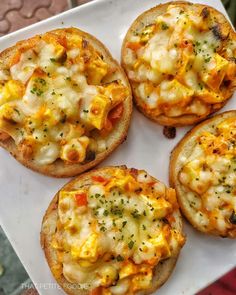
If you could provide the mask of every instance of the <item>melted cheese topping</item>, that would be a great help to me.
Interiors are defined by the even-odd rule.
[[[150,176],[145,171],[117,169],[111,177],[98,175],[92,176],[93,184],[84,186],[74,191],[61,191],[59,197],[57,230],[54,236],[52,245],[57,251],[59,262],[61,266],[53,275],[58,275],[62,273],[69,282],[80,284],[81,288],[93,289],[100,288],[101,294],[134,294],[138,291],[151,288],[154,268],[164,259],[178,255],[179,250],[183,245],[185,240],[180,230],[177,204],[174,190],[170,189]]]
[[[131,31],[131,36],[125,46],[123,61],[129,78],[134,89],[136,96],[140,99],[139,103],[146,113],[157,115],[164,114],[168,117],[176,117],[186,114],[192,114],[202,116],[208,115],[212,109],[213,104],[215,109],[232,94],[232,90],[235,86],[236,70],[235,57],[236,59],[236,41],[233,34],[229,35],[229,28],[225,33],[226,28],[222,28],[209,10],[203,6],[197,6],[191,5],[182,7],[181,4],[170,4],[165,13],[159,16],[151,23],[145,26],[140,31]]]
[[[224,120],[216,126],[212,126],[212,132],[202,132],[197,139],[191,155],[188,159],[183,159],[181,170],[179,174],[179,179],[186,194],[186,205],[192,212],[192,217],[199,224],[203,231],[212,231],[216,230],[222,235],[228,235],[232,237],[236,237],[236,152],[236,118],[230,118]]]
[[[0,70],[0,132],[12,137],[23,156],[34,161],[39,165],[48,165],[59,159],[69,163],[79,163],[92,160],[96,157],[96,153],[102,152],[107,148],[105,144],[98,146],[97,141],[108,135],[119,120],[123,111],[123,102],[129,96],[128,88],[119,80],[112,79],[118,70],[105,62],[103,56],[86,40],[74,29],[67,29],[57,34],[52,31],[41,36],[37,36],[25,42],[11,57],[7,68]]]

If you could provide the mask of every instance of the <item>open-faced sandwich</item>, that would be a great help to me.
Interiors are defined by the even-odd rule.
[[[218,235],[223,237],[236,238],[236,111],[229,111],[216,116],[202,123],[194,128],[181,140],[172,153],[170,165],[170,183],[176,190],[179,203],[183,213],[194,227],[203,232],[210,234]]]
[[[230,24],[220,12],[209,6],[177,1],[159,5],[145,12],[137,18],[131,26],[123,42],[122,55],[122,64],[128,76],[132,87],[136,105],[143,114],[160,124],[170,126],[181,126],[195,123],[205,118],[210,114],[220,109],[231,96],[236,86],[236,34]]]
[[[50,268],[57,281],[67,293],[75,295],[84,294],[102,295],[149,294],[153,292],[167,280],[175,265],[180,251],[185,241],[182,231],[182,221],[179,211],[174,189],[167,188],[164,184],[149,175],[144,170],[128,169],[122,166],[102,168],[83,174],[66,185],[56,194],[45,214],[42,225],[41,238],[41,244],[44,251]]]
[[[92,36],[75,28],[59,29],[19,42],[14,46],[0,53],[0,145],[11,153],[16,159],[29,168],[48,175],[59,177],[71,176],[76,175],[92,167],[100,162],[112,152],[126,137],[132,109],[132,96],[128,81],[123,71],[101,42]]]

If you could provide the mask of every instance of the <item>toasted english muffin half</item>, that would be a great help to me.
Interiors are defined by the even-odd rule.
[[[99,163],[110,154],[120,144],[125,140],[129,125],[132,109],[132,96],[130,86],[125,74],[122,69],[114,59],[104,45],[94,37],[76,28],[66,28],[51,31],[19,42],[14,46],[0,53],[0,145],[9,152],[21,163],[31,169],[50,176],[59,177],[67,177],[76,175],[91,168]]]
[[[202,232],[219,236],[231,238],[236,238],[236,173],[236,111],[229,111],[213,117],[203,122],[192,129],[179,143],[175,148],[172,153],[170,161],[170,185],[176,189],[178,202],[183,213],[190,223],[197,229]]]
[[[185,241],[182,231],[182,221],[175,195],[175,190],[168,188],[162,183],[149,175],[144,170],[130,169],[122,166],[101,168],[81,175],[67,184],[56,194],[48,208],[43,219],[41,233],[41,244],[50,268],[55,278],[67,294],[151,294],[167,280],[174,268],[180,251]]]
[[[159,5],[141,14],[133,23],[129,29],[123,42],[121,57],[122,65],[126,72],[132,87],[135,102],[138,108],[144,115],[162,125],[173,126],[179,126],[190,125],[200,121],[224,106],[227,101],[232,95],[236,86],[236,34],[232,27],[223,14],[213,8],[206,5],[194,4],[188,2],[174,1]]]

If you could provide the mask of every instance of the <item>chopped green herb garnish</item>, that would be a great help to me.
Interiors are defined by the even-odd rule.
[[[132,249],[134,245],[134,241],[131,240],[128,244],[129,249]]]
[[[142,215],[140,215],[138,210],[136,209],[132,212],[131,211],[131,215],[134,217],[132,218],[138,218]]]
[[[104,216],[108,216],[109,213],[108,210],[104,210],[103,214]]]
[[[14,111],[19,115],[20,115],[20,111],[18,109],[14,108]]]
[[[205,59],[205,62],[208,63],[211,59],[211,57],[209,57]]]
[[[166,30],[170,27],[165,23],[163,22],[161,26],[162,30]]]
[[[122,226],[122,227],[126,227],[125,226],[127,223],[127,221],[123,221]]]
[[[124,258],[120,255],[119,255],[116,257],[117,261],[124,261]]]

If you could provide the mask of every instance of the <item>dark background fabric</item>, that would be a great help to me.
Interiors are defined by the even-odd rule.
[[[222,0],[223,3],[227,11],[232,22],[235,28],[236,26],[236,0]]]

